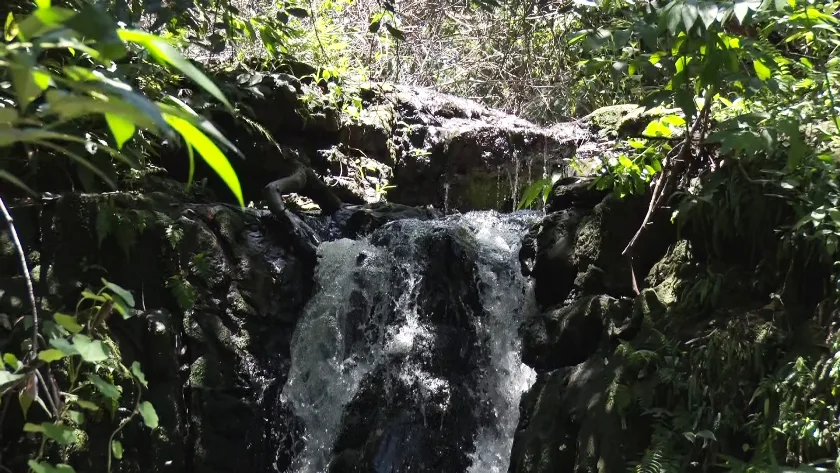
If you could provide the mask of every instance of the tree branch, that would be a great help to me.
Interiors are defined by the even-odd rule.
[[[24,276],[27,289],[33,317],[33,322],[30,355],[30,361],[37,359],[39,324],[39,319],[33,284],[24,249],[21,243],[12,217],[7,208],[2,196],[0,196],[0,208],[5,218],[9,228],[13,243],[18,254],[20,266]]]

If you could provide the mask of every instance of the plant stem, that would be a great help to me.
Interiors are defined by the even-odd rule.
[[[2,196],[0,196],[0,208],[8,225],[13,243],[18,254],[20,266],[24,276],[27,289],[33,317],[33,322],[30,353],[31,360],[37,359],[39,324],[39,320],[33,284],[24,249],[21,243],[12,217],[7,208]]]

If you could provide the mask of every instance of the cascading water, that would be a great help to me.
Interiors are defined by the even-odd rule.
[[[518,417],[519,398],[534,383],[534,372],[520,362],[517,328],[533,307],[530,286],[520,273],[517,257],[521,237],[538,217],[536,213],[498,214],[494,212],[473,212],[432,221],[402,220],[391,222],[360,240],[343,239],[320,244],[315,292],[298,324],[292,344],[292,366],[282,396],[305,427],[304,448],[293,463],[293,473],[354,472],[505,473]]]

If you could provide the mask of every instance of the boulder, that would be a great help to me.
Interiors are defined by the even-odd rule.
[[[613,338],[619,339],[636,325],[632,320],[629,301],[621,301],[605,295],[583,297],[567,305],[560,305],[524,322],[521,332],[523,340],[523,362],[539,370],[552,370],[581,363],[585,361],[597,351],[599,347]]]

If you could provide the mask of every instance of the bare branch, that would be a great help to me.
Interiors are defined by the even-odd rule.
[[[17,230],[12,217],[7,208],[2,196],[0,196],[0,208],[8,225],[13,243],[18,254],[21,270],[24,276],[27,289],[33,317],[30,358],[32,360],[37,359],[39,324],[39,319],[34,289],[31,274],[29,270],[25,251],[18,236]]]

